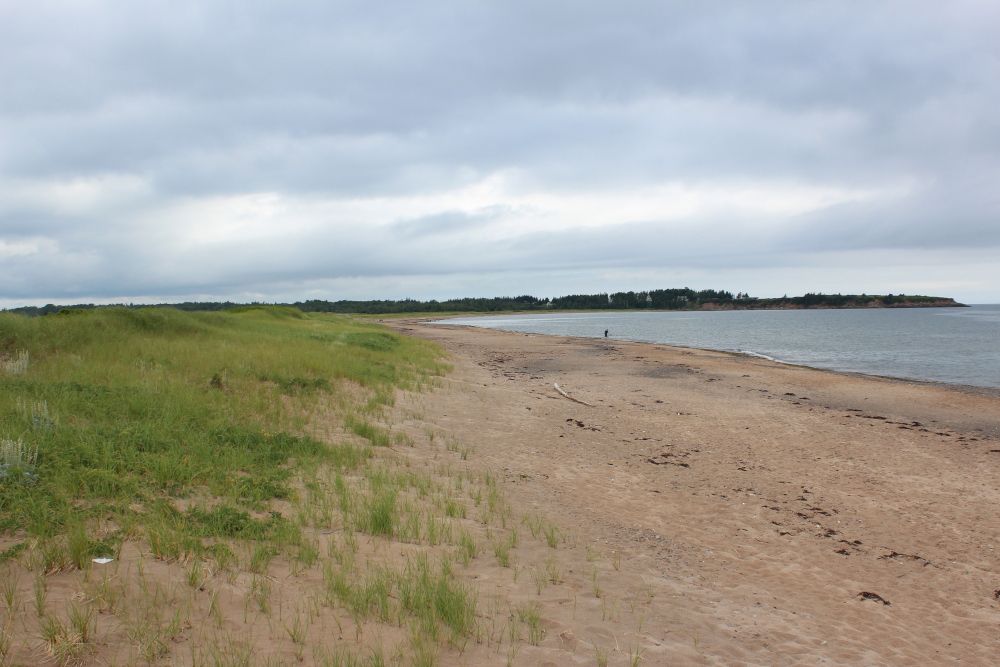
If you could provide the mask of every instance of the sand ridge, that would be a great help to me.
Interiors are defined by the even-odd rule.
[[[518,504],[544,513],[610,553],[624,554],[621,571],[608,579],[605,599],[619,587],[622,600],[648,586],[657,590],[648,625],[613,636],[645,646],[644,664],[863,664],[868,665],[995,664],[1000,645],[1000,520],[1000,399],[988,393],[973,394],[940,387],[847,376],[719,353],[609,340],[539,336],[402,320],[393,325],[402,332],[436,341],[447,349],[456,368],[442,391],[402,399],[420,402],[422,417],[476,446],[476,462],[503,470]],[[559,605],[548,604],[547,620],[576,641],[617,630],[603,623],[580,629]],[[553,637],[548,664],[593,664],[594,655],[566,643],[560,655]],[[565,399],[553,383],[591,407]]]

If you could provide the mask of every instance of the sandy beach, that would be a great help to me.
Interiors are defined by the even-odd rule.
[[[525,646],[513,664],[550,665],[595,664],[595,647],[610,647],[608,664],[625,664],[640,650],[642,665],[860,665],[997,664],[1000,645],[1000,399],[994,393],[842,375],[720,353],[618,341],[541,336],[401,320],[393,324],[398,331],[438,342],[449,352],[454,369],[440,390],[404,396],[397,411],[411,414],[409,428],[431,423],[476,448],[469,462],[503,471],[517,510],[543,513],[577,537],[578,547],[561,554],[564,584],[537,596],[550,633],[538,646]],[[474,649],[459,662],[481,665]],[[641,594],[648,603],[640,616],[634,605]],[[590,591],[598,577],[603,590],[599,598]]]

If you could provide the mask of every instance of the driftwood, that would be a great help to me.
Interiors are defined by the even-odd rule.
[[[554,383],[554,386],[557,391],[566,398],[570,400],[590,407],[595,407],[591,404],[571,396],[561,388],[559,387],[558,383]]]

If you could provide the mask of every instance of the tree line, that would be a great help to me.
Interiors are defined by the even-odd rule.
[[[552,298],[538,298],[528,295],[514,297],[468,298],[423,301],[414,299],[392,300],[310,300],[279,304],[220,302],[186,302],[170,304],[111,304],[115,307],[138,308],[171,308],[188,311],[218,311],[256,305],[282,305],[295,307],[304,312],[352,313],[378,315],[417,313],[531,311],[574,310],[676,310],[900,307],[960,305],[950,298],[915,295],[855,295],[808,293],[802,296],[770,298],[757,298],[741,292],[734,295],[731,291],[710,289],[698,291],[686,288],[571,295]],[[9,309],[5,311],[31,316],[49,315],[64,310],[92,309],[106,306],[91,304],[30,306]]]

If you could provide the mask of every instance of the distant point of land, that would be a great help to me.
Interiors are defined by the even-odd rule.
[[[31,316],[47,315],[67,311],[105,307],[144,308],[171,308],[187,311],[218,311],[264,305],[290,306],[305,312],[316,312],[372,315],[498,312],[608,310],[743,310],[968,307],[952,298],[934,296],[894,294],[880,295],[857,295],[809,293],[802,296],[771,298],[758,298],[742,293],[681,288],[646,291],[568,295],[549,299],[531,296],[480,298],[460,298],[441,301],[399,300],[340,301],[312,300],[282,304],[218,302],[194,302],[151,304],[112,304],[105,306],[92,304],[29,306],[10,309],[6,311]]]

